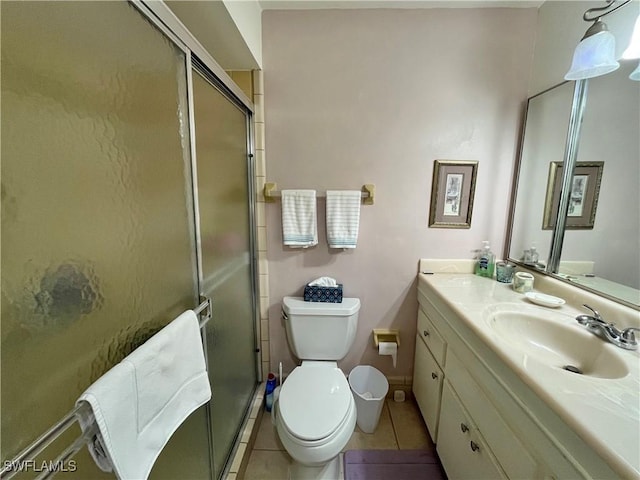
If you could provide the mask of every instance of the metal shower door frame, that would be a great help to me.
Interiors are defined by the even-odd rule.
[[[185,53],[186,63],[186,80],[188,108],[188,118],[191,188],[190,192],[192,205],[197,279],[198,290],[202,299],[204,295],[203,288],[204,283],[202,261],[201,227],[199,211],[197,178],[197,160],[195,142],[195,128],[193,82],[193,70],[195,69],[237,107],[245,113],[247,133],[247,184],[249,196],[249,233],[250,271],[252,287],[253,339],[255,358],[254,366],[257,382],[262,381],[260,349],[256,323],[258,307],[257,237],[255,215],[256,188],[255,183],[255,152],[253,124],[254,107],[253,103],[175,15],[163,2],[144,0],[128,0],[139,12],[159,29],[180,49]],[[210,427],[212,418],[210,402],[206,407],[210,450],[209,460],[211,474],[215,472],[213,461],[214,437]],[[206,329],[201,329],[205,359],[208,363]],[[210,313],[215,312],[215,299],[210,298]],[[229,466],[223,470],[223,476]]]

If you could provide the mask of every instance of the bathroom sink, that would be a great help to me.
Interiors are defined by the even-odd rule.
[[[498,341],[543,364],[564,370],[569,374],[580,374],[586,376],[605,379],[622,378],[629,373],[628,367],[617,348],[580,327],[573,318],[567,315],[536,308],[523,309],[521,305],[516,308],[491,308],[484,312],[484,319],[486,324],[496,336]]]

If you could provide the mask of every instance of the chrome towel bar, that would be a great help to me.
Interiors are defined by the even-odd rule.
[[[79,414],[86,412],[89,408],[85,403],[77,406],[44,433],[36,440],[17,455],[14,459],[4,461],[0,473],[0,480],[8,480],[17,474],[31,468],[40,467],[40,463],[34,463],[35,458],[73,425],[78,420]],[[97,432],[95,424],[89,430],[76,438],[73,443],[62,452],[55,460],[45,462],[51,469],[41,469],[42,473],[35,480],[43,480],[53,477],[65,463],[75,455]],[[199,326],[201,330],[212,317],[212,302],[208,297],[200,296],[201,303],[192,311],[199,317]]]
[[[211,299],[205,296],[200,296],[199,300],[201,303],[193,310],[196,315],[200,317],[199,324],[199,328],[202,329],[208,322],[212,317],[212,303]]]

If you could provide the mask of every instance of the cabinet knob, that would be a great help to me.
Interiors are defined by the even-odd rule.
[[[431,334],[426,330],[424,330],[423,333],[424,336],[427,337]]]
[[[434,379],[434,380],[438,378],[438,375],[434,372],[432,372],[431,375],[432,379]]]
[[[477,452],[481,449],[480,448],[479,445],[474,442],[475,441],[470,441],[470,447],[472,451]]]
[[[469,431],[469,427],[463,423],[461,423],[460,426],[461,431],[464,433],[468,432]]]

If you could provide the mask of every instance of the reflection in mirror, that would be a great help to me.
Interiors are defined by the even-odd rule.
[[[629,76],[636,66],[635,62],[625,62],[616,72],[589,80],[587,99],[578,151],[577,162],[604,162],[604,167],[596,217],[592,230],[566,230],[559,273],[567,276],[573,281],[601,291],[631,303],[640,304],[640,116],[640,82],[630,80]],[[586,270],[577,270],[570,267],[577,262]]]
[[[550,164],[554,162],[561,162],[563,158],[573,92],[573,82],[566,82],[529,99],[525,129],[521,152],[520,165],[509,255],[511,259],[530,263],[530,257],[525,258],[525,252],[535,247],[539,255],[537,266],[542,269],[548,257],[553,231],[543,228],[544,207]]]
[[[622,63],[621,68],[613,73],[589,80],[586,104],[577,158],[578,162],[604,162],[596,213],[592,228],[566,229],[558,277],[629,304],[640,306],[640,143],[637,135],[640,130],[640,82],[628,79],[636,64]],[[524,263],[526,250],[536,247],[540,261],[530,266],[544,271],[551,244],[551,230],[543,230],[545,198],[551,162],[562,162],[573,93],[573,83],[568,81],[529,99],[512,220],[509,259]]]

